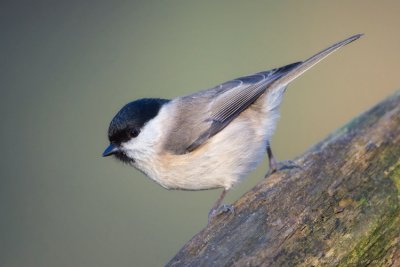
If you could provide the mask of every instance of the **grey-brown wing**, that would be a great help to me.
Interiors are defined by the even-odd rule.
[[[230,122],[238,116],[263,94],[271,83],[297,66],[300,62],[279,68],[254,74],[249,76],[242,77],[229,81],[217,86],[182,98],[178,104],[179,114],[176,119],[176,124],[166,143],[166,149],[176,154],[184,154],[194,150],[227,126]],[[192,113],[196,110],[196,114]]]
[[[268,71],[260,72],[253,75],[238,78],[232,81],[237,83],[228,90],[227,90],[216,97],[211,106],[211,113],[209,118],[206,119],[210,122],[209,128],[199,135],[199,137],[185,149],[189,152],[192,151],[223,129],[233,120],[258,99],[266,90],[270,84],[300,64],[302,62],[297,62],[292,64],[279,68]],[[227,84],[233,84],[230,80]],[[226,83],[221,85],[222,88]]]
[[[214,135],[223,129],[244,110],[248,108],[259,97],[270,87],[281,86],[285,86],[326,57],[340,48],[360,38],[363,34],[357,34],[334,44],[316,54],[302,62],[294,63],[274,70],[263,72],[233,80],[216,87],[197,93],[181,99],[183,109],[180,113],[182,117],[177,119],[178,123],[183,121],[182,128],[177,127],[173,132],[178,133],[175,137],[170,139],[169,148],[177,153],[186,153],[192,151],[201,145]],[[199,113],[193,116],[193,112]],[[191,106],[195,106],[193,110]],[[190,126],[190,129],[185,128]]]

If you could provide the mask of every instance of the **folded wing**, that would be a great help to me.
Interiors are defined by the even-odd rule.
[[[178,99],[177,102],[179,112],[175,121],[176,122],[166,144],[167,150],[171,151],[175,154],[183,154],[191,152],[200,146],[210,138],[226,127],[226,126],[259,98],[267,89],[270,84],[298,66],[302,62],[298,62],[286,66],[268,71],[261,72],[248,76],[238,78],[224,83],[212,88]]]

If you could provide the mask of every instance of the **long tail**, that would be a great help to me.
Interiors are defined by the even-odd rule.
[[[334,44],[311,57],[300,64],[298,66],[281,77],[274,82],[270,84],[269,88],[273,88],[276,85],[285,86],[298,77],[329,55],[337,50],[342,47],[360,38],[364,34],[357,34],[337,43]]]

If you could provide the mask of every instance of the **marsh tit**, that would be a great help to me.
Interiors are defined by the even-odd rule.
[[[288,84],[333,52],[345,45],[360,38],[363,34],[357,34],[333,45],[325,49],[306,60],[225,82],[212,88],[169,100],[149,98],[136,100],[125,105],[115,116],[109,125],[108,136],[110,144],[103,153],[104,157],[113,155],[118,159],[133,166],[166,189],[193,190],[200,190],[222,188],[222,193],[210,211],[209,218],[221,212],[221,203],[227,191],[249,174],[261,161],[266,151],[269,158],[270,172],[276,171],[277,164],[273,156],[269,143],[277,122],[282,97]]]

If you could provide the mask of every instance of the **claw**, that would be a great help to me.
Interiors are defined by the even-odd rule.
[[[287,169],[293,169],[298,168],[303,170],[303,168],[299,165],[294,162],[295,161],[289,160],[283,160],[285,161],[275,162],[274,162],[269,171],[266,173],[265,178],[266,178],[276,172],[279,171]]]
[[[214,208],[210,210],[208,217],[208,221],[209,223],[215,218],[221,215],[222,214],[226,213],[230,213],[230,214],[234,215],[235,211],[234,212],[234,207],[231,205],[225,204],[218,207],[219,208]]]

